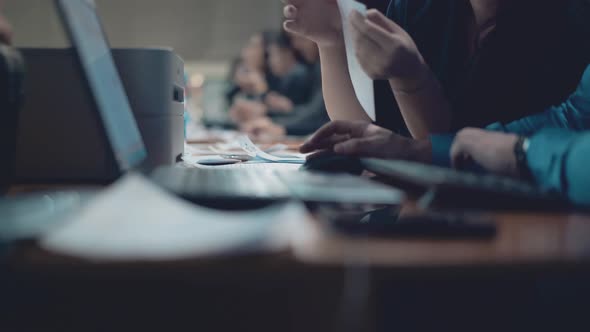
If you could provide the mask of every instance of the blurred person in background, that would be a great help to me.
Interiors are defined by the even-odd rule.
[[[307,66],[298,60],[298,52],[293,48],[290,37],[286,32],[281,32],[275,34],[269,42],[268,57],[270,71],[277,80],[275,88],[265,96],[264,101],[269,108],[269,113],[287,113],[292,112],[295,106],[305,103],[309,99],[310,89],[308,79],[309,72]]]
[[[272,34],[267,34],[267,62],[265,66],[269,72],[268,77],[272,77],[273,85],[260,83],[260,76],[249,76],[241,73],[247,71],[242,67],[247,67],[244,60],[235,64],[234,74],[235,80],[243,86],[258,86],[255,97],[249,98],[242,95],[237,95],[230,110],[231,117],[236,124],[241,125],[262,117],[293,112],[295,106],[306,103],[309,99],[311,91],[309,84],[309,78],[310,72],[307,66],[298,59],[303,57],[293,48],[290,37],[284,32],[277,32]]]
[[[260,140],[278,140],[286,135],[301,136],[309,135],[329,121],[323,97],[322,81],[319,51],[315,43],[305,38],[293,34],[289,34],[292,46],[297,51],[299,56],[305,63],[308,72],[306,84],[310,92],[306,101],[293,107],[292,111],[282,114],[274,114],[271,118],[266,112],[264,115],[256,117],[244,122],[241,126],[241,130]],[[267,105],[257,105],[258,109],[253,108],[247,111],[253,112],[260,111],[266,107],[265,111],[269,111]]]
[[[1,11],[3,7],[3,1],[0,0],[0,42],[4,44],[11,45],[12,41],[12,27],[8,21],[6,20]]]
[[[234,103],[237,98],[251,100],[260,100],[268,90],[272,88],[276,83],[276,79],[269,69],[269,63],[268,44],[273,32],[265,31],[252,36],[242,50],[239,58],[233,63],[229,78],[231,85],[227,93],[227,97],[230,105]]]

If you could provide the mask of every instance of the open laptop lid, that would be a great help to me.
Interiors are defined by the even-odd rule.
[[[110,47],[105,34],[93,0],[55,0],[55,2],[80,64],[84,79],[93,98],[98,117],[104,130],[105,138],[108,142],[120,172],[122,173],[130,169],[138,167],[145,159],[147,154],[137,123],[132,112],[130,104],[114,62]]]

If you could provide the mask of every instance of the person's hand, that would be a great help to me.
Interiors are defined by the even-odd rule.
[[[12,27],[2,14],[0,14],[0,42],[9,45],[12,43],[12,38],[13,32]]]
[[[337,0],[282,0],[285,4],[284,11],[285,20],[284,27],[287,31],[303,36],[315,42],[320,46],[324,46],[339,45],[343,44],[342,25]]]
[[[451,149],[451,158],[454,167],[459,168],[467,161],[471,161],[476,163],[485,169],[492,172],[512,176],[518,176],[519,172],[516,157],[514,151],[515,146],[519,138],[517,135],[492,132],[479,129],[467,128],[458,133]]]
[[[244,68],[237,71],[235,77],[235,83],[239,86],[241,90],[247,93],[255,95],[261,95],[268,91],[268,85],[264,74],[258,71],[246,68]]]
[[[431,146],[428,140],[420,141],[407,138],[398,135],[390,131],[367,122],[334,121],[326,125],[317,131],[300,149],[302,153],[308,153],[325,150],[332,150],[339,154],[373,158],[390,159],[401,159],[414,161],[427,162],[431,159]]]
[[[273,123],[271,119],[267,117],[263,117],[245,123],[240,127],[241,131],[246,133],[256,141],[264,143],[270,143],[278,141],[286,136],[286,129],[282,126]]]
[[[275,111],[287,113],[293,111],[294,105],[292,101],[288,98],[282,95],[275,92],[271,92],[266,96],[265,101],[266,105],[272,110]]]
[[[430,71],[411,36],[401,27],[377,10],[371,8],[365,17],[357,11],[353,11],[350,17],[357,58],[366,73],[373,79],[389,79],[393,88],[403,91],[412,91],[420,87],[428,77]]]
[[[252,101],[243,99],[237,99],[234,104],[230,110],[230,117],[235,123],[239,124],[254,120],[262,117],[266,116],[268,110],[265,104],[256,101]]]

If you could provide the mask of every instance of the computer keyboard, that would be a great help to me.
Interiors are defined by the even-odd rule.
[[[342,203],[359,204],[396,205],[401,203],[405,198],[405,194],[397,189],[372,181],[367,178],[345,174],[329,174],[301,171],[302,172],[279,171],[275,171],[282,182],[287,186],[293,197],[304,201],[320,203],[331,203],[335,202]]]
[[[220,168],[216,167],[206,168],[196,168],[169,167],[157,169],[151,176],[152,180],[164,188],[184,198],[194,202],[204,204],[216,202],[220,204],[226,203],[251,202],[263,202],[283,200],[290,197],[288,189],[273,173],[273,169],[260,167]]]
[[[396,189],[369,180],[361,177],[344,174],[322,174],[298,171],[299,165],[273,164],[250,164],[246,163],[226,167],[170,168],[162,168],[155,171],[151,177],[154,182],[173,193],[190,201],[203,205],[225,209],[246,209],[282,200],[295,199],[306,202],[323,203],[378,204],[398,204],[404,199],[404,194]]]
[[[477,174],[406,161],[394,161],[371,159],[367,159],[362,162],[368,170],[377,174],[396,179],[426,188],[430,190],[424,200],[431,204],[464,208],[505,209],[533,209],[537,210],[566,208],[570,206],[565,199],[557,194],[544,191],[533,184],[516,179],[501,176]]]

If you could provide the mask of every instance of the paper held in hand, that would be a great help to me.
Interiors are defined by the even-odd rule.
[[[376,121],[375,99],[373,81],[363,70],[356,56],[354,42],[349,17],[353,10],[358,10],[361,14],[366,15],[367,7],[363,4],[353,0],[338,0],[342,21],[349,72],[357,98],[363,108],[372,121]]]

